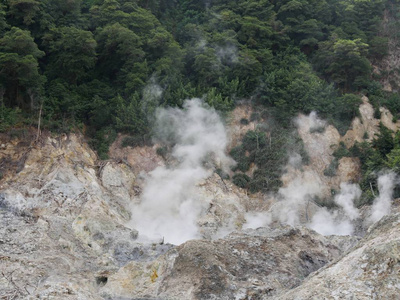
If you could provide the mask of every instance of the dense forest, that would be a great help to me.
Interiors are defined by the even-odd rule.
[[[133,136],[125,142],[132,145],[145,142],[150,136],[152,117],[156,108],[162,106],[181,106],[185,98],[199,97],[223,113],[232,109],[238,101],[245,99],[265,109],[259,110],[273,117],[281,137],[271,148],[263,148],[263,136],[257,131],[247,133],[245,144],[232,150],[232,156],[239,162],[236,168],[235,182],[254,191],[274,189],[279,185],[278,175],[283,158],[277,151],[289,141],[301,150],[299,143],[290,133],[291,119],[299,112],[308,113],[314,110],[344,133],[353,117],[357,116],[361,93],[367,95],[374,107],[385,106],[398,118],[400,111],[400,98],[396,92],[384,92],[379,82],[379,75],[373,73],[372,65],[386,56],[388,49],[388,36],[382,35],[380,29],[385,8],[395,15],[400,14],[396,0],[180,0],[1,0],[0,8],[0,130],[5,131],[14,126],[36,126],[40,118],[42,127],[55,132],[63,132],[78,128],[84,131],[102,158],[106,158],[109,144],[115,139],[117,131]],[[372,169],[384,167],[400,168],[400,136],[394,137],[385,127],[373,143],[357,145],[351,149],[338,149],[337,156],[359,156],[363,164],[365,178],[372,176]],[[251,161],[261,166],[253,179],[243,174]],[[260,143],[255,149],[252,143],[255,139]],[[250,157],[243,155],[247,151],[251,153]]]

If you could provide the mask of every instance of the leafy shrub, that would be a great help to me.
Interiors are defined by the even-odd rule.
[[[10,127],[14,126],[16,123],[21,112],[21,110],[17,108],[13,109],[14,108],[8,108],[3,105],[0,105],[0,132],[4,132],[5,131]]]
[[[99,158],[103,160],[108,159],[108,154],[109,148],[112,143],[116,139],[117,135],[116,131],[111,127],[106,127],[96,132],[95,137],[90,140],[90,144],[97,152],[99,156]]]
[[[236,173],[238,174],[233,175],[232,180],[234,184],[241,188],[247,188],[250,181],[250,177],[245,174],[241,173]]]
[[[250,121],[252,121],[252,122],[261,120],[261,117],[259,112],[253,112],[250,117]]]
[[[334,177],[336,175],[337,169],[339,165],[339,160],[336,158],[334,158],[329,165],[324,171],[324,175],[328,177]]]
[[[242,172],[246,172],[250,167],[250,161],[249,157],[246,156],[246,152],[243,146],[241,144],[240,146],[234,147],[230,152],[231,157],[236,161],[236,165],[233,167],[233,171],[237,171],[238,170]]]
[[[245,118],[242,118],[240,121],[241,124],[244,125],[248,125],[249,124],[249,120]]]
[[[287,164],[289,155],[296,153],[301,155],[303,163],[308,163],[309,158],[304,148],[302,140],[293,129],[285,129],[274,127],[271,122],[270,126],[265,127],[270,131],[255,130],[251,130],[246,133],[242,140],[242,144],[232,149],[230,155],[238,162],[233,171],[237,171],[246,172],[252,163],[256,164],[256,169],[249,181],[247,187],[251,193],[262,191],[277,191],[282,184],[280,178],[284,169],[283,167]],[[264,130],[264,126],[258,126]]]
[[[247,132],[242,141],[243,148],[248,151],[252,151],[261,149],[262,148],[267,144],[266,137],[264,132],[250,130],[250,131]]]
[[[234,102],[232,98],[222,96],[222,94],[218,93],[216,88],[211,88],[207,94],[206,97],[206,102],[211,106],[220,111],[227,111],[231,110],[234,106]]]
[[[158,147],[156,151],[157,155],[158,155],[164,158],[165,160],[168,152],[168,147],[164,146],[161,147]]]
[[[332,198],[324,198],[314,197],[313,200],[317,205],[328,208],[328,209],[332,209],[337,207],[337,205],[333,200]]]
[[[218,168],[214,171],[222,178],[220,179],[226,180],[230,179],[230,178],[229,174],[228,174],[221,169],[219,168]]]
[[[373,117],[376,119],[380,119],[381,117],[381,113],[379,107],[375,107],[377,108],[374,108],[374,112]]]
[[[310,128],[309,132],[312,134],[313,133],[322,133],[324,132],[326,128],[323,126],[319,126],[321,127],[314,127]]]
[[[351,156],[351,154],[349,150],[346,147],[344,143],[344,142],[341,141],[339,144],[338,148],[333,152],[333,156],[338,159],[342,158],[343,157],[347,157]]]

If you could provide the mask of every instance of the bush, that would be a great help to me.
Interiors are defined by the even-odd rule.
[[[236,146],[238,147],[234,147],[230,152],[231,157],[235,160],[237,164],[232,168],[233,171],[237,171],[238,170],[242,172],[246,172],[250,167],[250,161],[249,157],[246,156],[246,152],[243,146]]]
[[[376,119],[380,119],[381,117],[381,113],[379,107],[377,107],[374,109],[374,113],[373,117]]]
[[[8,108],[3,105],[0,105],[0,132],[4,132],[5,131],[10,127],[14,126],[16,123],[21,112],[21,110],[17,108],[13,109],[14,108]]]
[[[336,158],[334,158],[327,168],[324,171],[324,175],[328,177],[334,177],[336,175],[337,169],[339,165],[339,160]]]
[[[222,178],[220,179],[226,180],[230,179],[230,178],[229,174],[228,174],[221,169],[219,168],[214,171]]]
[[[265,133],[263,132],[249,130],[246,134],[243,139],[242,143],[245,150],[250,151],[258,150],[262,148],[267,144],[266,137]]]
[[[244,125],[248,125],[249,124],[249,120],[245,118],[242,118],[240,121],[241,124]]]
[[[123,139],[121,145],[123,147],[129,147],[127,146],[134,147],[140,147],[152,145],[150,139],[146,136],[128,136],[124,138]],[[158,152],[158,148],[157,150],[157,154],[159,154]]]
[[[161,156],[162,158],[166,159],[166,158],[168,151],[168,147],[164,146],[162,147],[158,147],[156,151],[157,155]]]
[[[333,152],[333,156],[338,159],[342,158],[343,157],[347,157],[351,156],[351,154],[349,150],[346,147],[344,143],[344,142],[341,141],[339,144],[339,147]]]
[[[266,191],[277,192],[280,187],[281,187],[282,183],[280,179],[281,173],[280,166],[274,168],[270,168],[259,169],[254,172],[253,177],[249,185],[250,192],[254,193],[260,191]]]
[[[313,201],[318,205],[324,207],[329,208],[327,209],[332,209],[337,207],[337,204],[331,199],[333,198],[324,198],[314,197]]]
[[[245,174],[241,173],[236,173],[238,174],[233,175],[232,180],[235,185],[241,188],[247,188],[250,181],[251,180],[250,177]]]
[[[90,145],[96,150],[98,154],[100,159],[104,160],[108,159],[108,154],[109,148],[112,143],[116,139],[117,135],[116,131],[111,127],[106,127],[97,132],[96,133],[94,137],[90,141]]]

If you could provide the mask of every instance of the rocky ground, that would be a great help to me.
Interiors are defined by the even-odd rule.
[[[248,212],[262,212],[279,209],[279,199],[260,194],[250,195],[215,173],[197,185],[198,193],[205,202],[205,208],[197,222],[203,239],[188,241],[180,245],[172,245],[161,241],[145,242],[140,239],[140,233],[130,226],[132,205],[139,202],[146,173],[166,163],[156,152],[157,146],[137,148],[120,148],[121,136],[112,147],[110,161],[99,161],[80,134],[58,136],[44,135],[36,142],[27,132],[25,136],[1,136],[0,163],[1,178],[0,183],[0,299],[383,299],[396,299],[400,291],[400,214],[392,214],[371,227],[363,238],[347,236],[323,236],[302,226],[291,227],[274,220],[270,226],[256,229],[243,229]],[[310,132],[310,118],[300,115],[299,133],[310,155],[311,163],[302,169],[288,169],[283,178],[285,186],[298,177],[309,181],[318,180],[324,194],[332,187],[357,175],[357,161],[340,161],[338,175],[329,179],[321,173],[332,159],[332,149],[341,141],[348,143],[363,137],[365,130],[374,130],[379,124],[372,116],[368,102],[365,98],[361,111],[362,122],[356,118],[351,131],[342,138],[333,127],[328,127],[322,132]],[[230,126],[233,144],[247,131],[257,125],[252,122],[244,125],[239,121],[252,115],[249,107],[239,107],[233,115]],[[304,214],[313,214],[310,207]]]

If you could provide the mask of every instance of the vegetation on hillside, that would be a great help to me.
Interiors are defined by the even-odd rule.
[[[239,162],[237,169],[245,173],[253,162],[259,167],[251,180],[241,174],[232,179],[253,191],[273,189],[280,185],[276,180],[283,157],[275,157],[278,150],[295,140],[291,135],[291,119],[299,112],[307,113],[314,110],[332,123],[343,133],[357,114],[360,101],[359,93],[367,94],[375,106],[386,105],[397,118],[400,111],[398,95],[383,92],[370,62],[379,60],[387,54],[388,38],[378,35],[385,7],[397,7],[399,0],[217,0],[213,1],[119,0],[5,0],[0,5],[0,131],[20,123],[35,125],[41,116],[43,126],[54,131],[67,131],[74,127],[83,128],[102,158],[106,158],[108,146],[119,132],[126,132],[133,136],[131,141],[143,143],[150,134],[153,114],[156,108],[162,106],[181,106],[185,98],[203,97],[208,104],[221,111],[230,111],[238,100],[250,99],[256,104],[267,108],[283,131],[271,131],[273,144],[268,144],[268,137],[256,130],[247,134],[243,144],[231,153]],[[267,171],[267,166],[272,159],[276,163]]]

